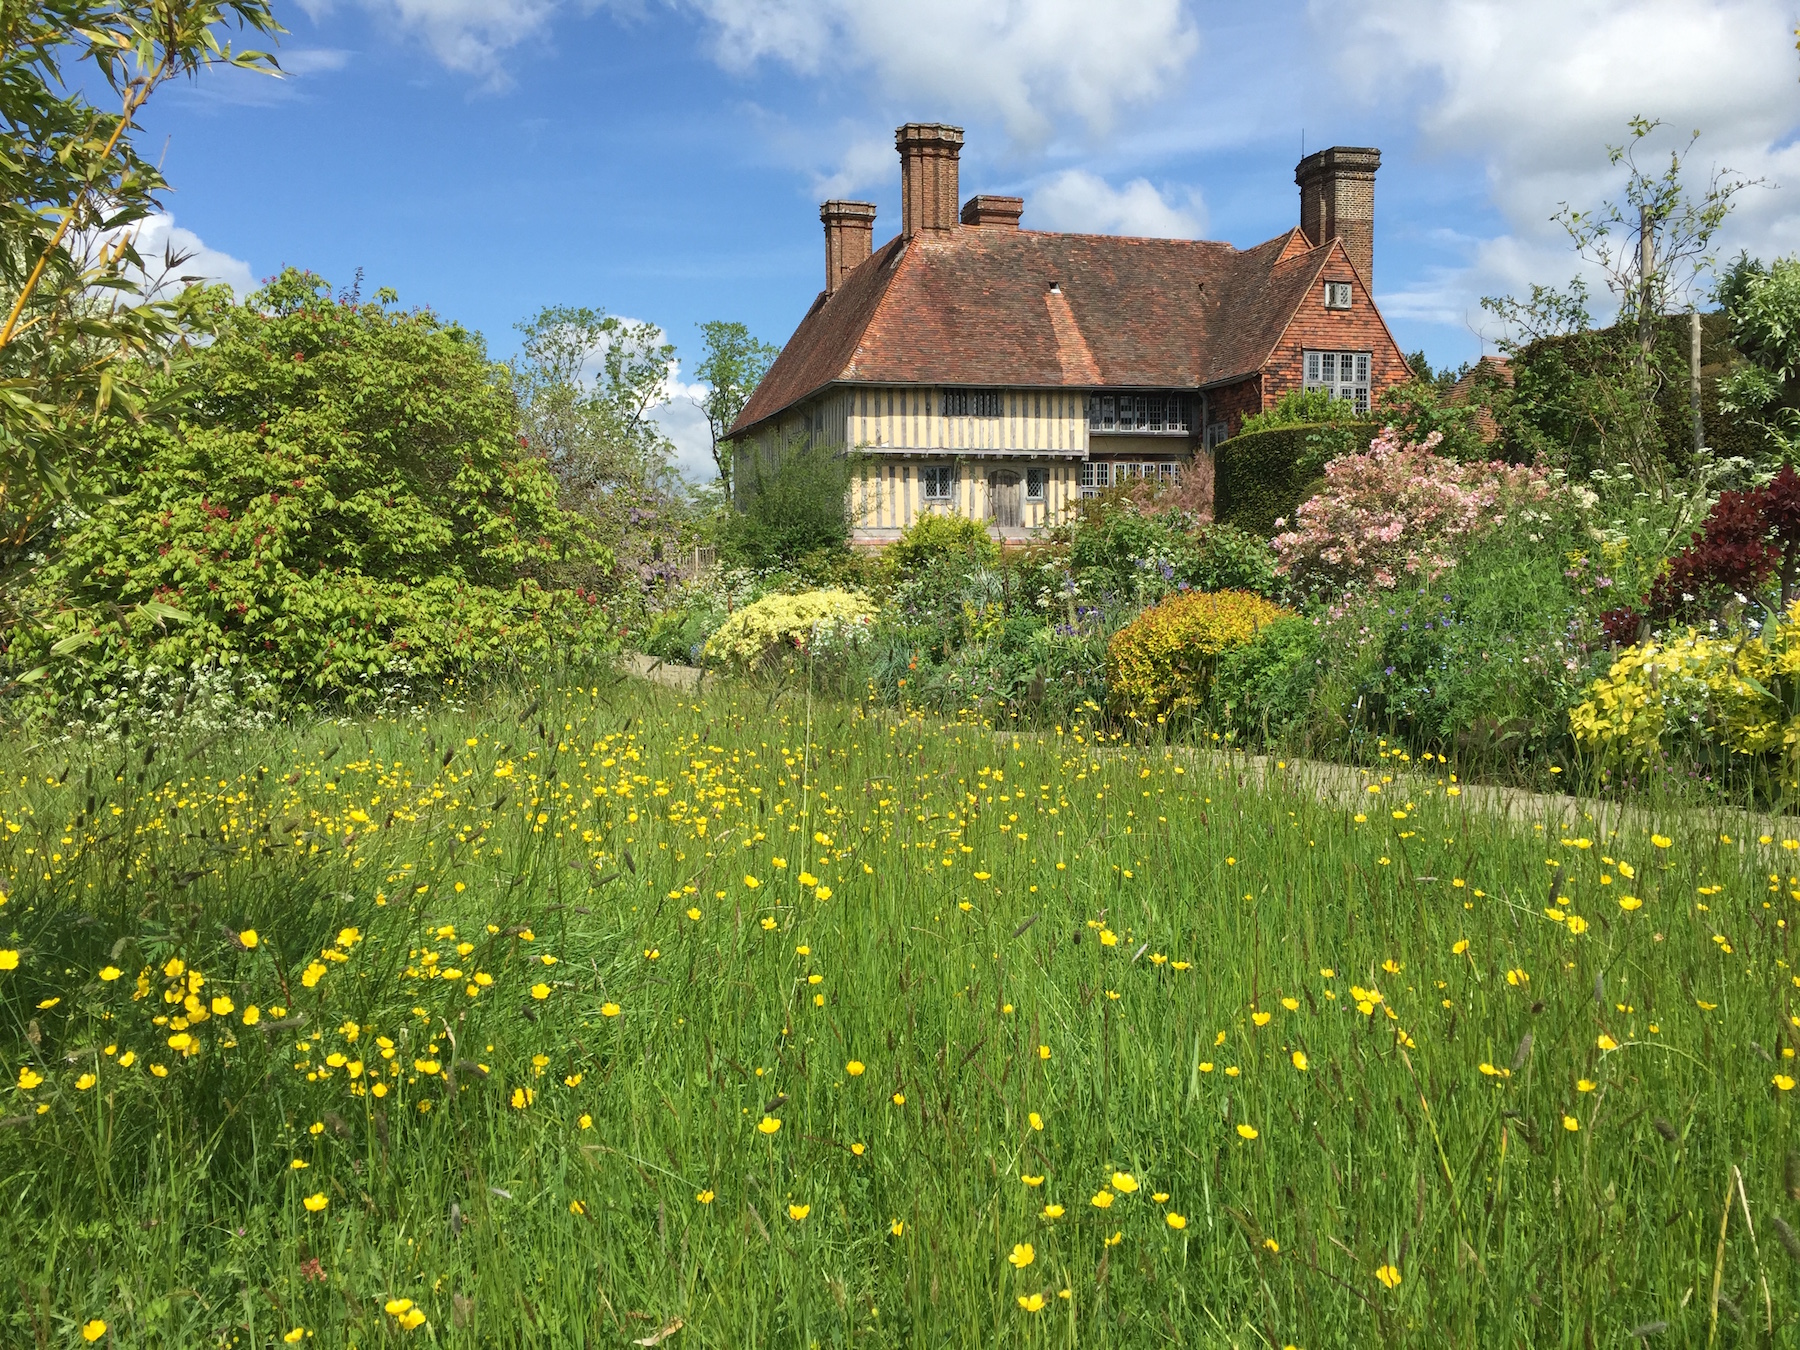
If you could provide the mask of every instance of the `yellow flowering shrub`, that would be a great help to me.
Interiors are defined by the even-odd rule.
[[[705,644],[707,657],[735,666],[748,666],[783,648],[805,651],[817,647],[841,646],[872,621],[876,612],[874,604],[862,593],[833,589],[767,596],[733,613]]]
[[[1796,603],[1769,641],[1761,636],[1711,637],[1691,631],[1662,643],[1649,642],[1628,649],[1587,691],[1587,697],[1570,712],[1571,730],[1581,747],[1597,754],[1647,760],[1682,740],[1724,749],[1732,754],[1755,755],[1782,748],[1791,753],[1800,739],[1800,717],[1789,717],[1775,691],[1778,685],[1800,675],[1800,603]]]
[[[1263,627],[1294,612],[1247,591],[1191,592],[1173,596],[1145,612],[1113,636],[1108,647],[1108,697],[1122,714],[1147,721],[1197,709],[1204,700],[1217,658],[1227,650],[1249,643]]]

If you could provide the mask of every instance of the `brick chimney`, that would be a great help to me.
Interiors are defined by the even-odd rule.
[[[964,204],[961,213],[961,223],[966,226],[1018,230],[1023,208],[1023,199],[1018,197],[977,195]]]
[[[1310,154],[1296,166],[1296,180],[1301,192],[1301,228],[1315,247],[1335,238],[1341,240],[1366,289],[1372,292],[1373,232],[1373,192],[1375,175],[1380,166],[1380,151],[1374,147],[1337,147]]]
[[[852,271],[871,255],[873,225],[877,208],[873,203],[839,200],[822,203],[819,211],[825,232],[826,296],[832,296]]]
[[[959,154],[965,136],[961,128],[938,124],[909,123],[896,130],[896,147],[900,154],[902,167],[903,236],[909,239],[922,231],[947,232],[956,229],[959,194]]]

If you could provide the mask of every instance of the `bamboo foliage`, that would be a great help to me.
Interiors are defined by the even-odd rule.
[[[281,31],[266,0],[0,0],[0,312],[0,538],[8,571],[74,495],[75,471],[99,453],[99,425],[109,416],[141,417],[154,411],[146,393],[148,375],[182,357],[198,311],[185,294],[184,258],[170,251],[152,262],[140,255],[136,239],[143,222],[157,211],[166,180],[132,145],[137,116],[161,85],[219,64],[279,74],[271,55],[237,50],[221,36],[228,25],[270,35]],[[112,107],[94,107],[81,89],[104,84]]]

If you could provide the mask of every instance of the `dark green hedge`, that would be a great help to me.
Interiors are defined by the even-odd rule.
[[[1292,519],[1295,509],[1319,489],[1324,463],[1338,455],[1366,451],[1370,441],[1381,431],[1377,423],[1340,423],[1283,427],[1240,435],[1222,442],[1215,450],[1214,519],[1265,539],[1277,532],[1276,518]]]

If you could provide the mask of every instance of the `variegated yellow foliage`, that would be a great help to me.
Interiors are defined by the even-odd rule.
[[[1293,613],[1257,595],[1244,591],[1192,592],[1172,597],[1144,613],[1114,636],[1108,646],[1108,690],[1115,707],[1128,716],[1150,721],[1194,708],[1204,700],[1216,658],[1226,650],[1250,642],[1262,628]]]
[[[1604,755],[1646,760],[1684,739],[1710,744],[1735,754],[1756,755],[1779,749],[1791,753],[1800,740],[1800,716],[1789,714],[1780,693],[1800,675],[1800,604],[1795,604],[1770,636],[1713,637],[1692,631],[1664,642],[1649,642],[1628,649],[1589,689],[1587,698],[1570,712],[1571,730],[1584,749]]]
[[[805,650],[821,642],[838,645],[871,622],[876,612],[873,603],[859,592],[830,589],[766,596],[734,613],[706,642],[707,657],[735,666],[747,666],[765,657],[771,650],[781,648]]]

